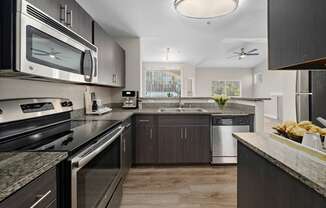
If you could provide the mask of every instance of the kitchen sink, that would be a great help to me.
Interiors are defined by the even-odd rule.
[[[182,109],[180,108],[161,108],[160,107],[159,112],[172,112],[170,113],[177,112],[182,112]]]
[[[196,113],[201,112],[208,112],[204,109],[200,108],[162,108],[158,110],[160,111],[159,112],[173,113],[176,112],[174,113],[183,112],[191,112],[189,113],[194,112],[194,113],[198,112]]]

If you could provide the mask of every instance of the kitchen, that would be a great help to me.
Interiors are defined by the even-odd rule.
[[[116,0],[91,2],[84,0],[3,0],[0,4],[0,152],[0,207],[163,207],[326,207],[326,160],[322,142],[325,132],[322,124],[326,115],[323,107],[325,54],[323,47],[325,30],[317,25],[323,25],[325,3],[321,0],[313,4],[306,0],[295,1],[273,0],[266,1],[244,0],[224,0],[222,4],[214,0],[204,3],[194,0],[148,1]]]

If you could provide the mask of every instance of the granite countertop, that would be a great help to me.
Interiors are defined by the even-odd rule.
[[[0,201],[4,200],[7,197],[44,173],[62,161],[67,158],[67,153],[58,153],[36,152],[13,152],[11,153],[0,153]]]
[[[203,108],[207,111],[205,112],[159,112],[159,109],[155,108],[133,109],[128,110],[120,108],[113,108],[113,111],[109,113],[101,115],[86,115],[85,116],[84,111],[80,111],[80,112],[73,115],[73,119],[77,120],[81,119],[82,120],[118,120],[123,121],[135,114],[148,114],[169,115],[184,115],[188,114],[197,115],[222,115],[220,116],[227,115],[235,115],[233,116],[242,115],[248,115],[253,113],[241,110],[234,109],[234,110],[225,109],[223,112],[215,108]]]
[[[303,146],[286,140],[282,141],[274,137],[270,134],[258,133],[234,133],[233,135],[243,144],[255,152],[268,160],[272,163],[285,171],[322,195],[326,198],[326,154],[321,153],[315,154],[311,154],[307,151],[303,151],[302,148],[296,148],[301,146]]]

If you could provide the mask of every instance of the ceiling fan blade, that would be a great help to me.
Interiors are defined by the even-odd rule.
[[[42,56],[48,56],[50,54],[42,53],[36,53],[38,52],[34,53],[36,52],[32,53],[35,55]]]
[[[241,55],[241,53],[239,52],[234,52],[234,54]]]
[[[250,53],[245,55],[252,56],[256,56],[261,54],[258,53]]]
[[[258,51],[258,49],[253,49],[247,52],[248,54],[251,53]]]
[[[40,52],[47,53],[47,51],[39,49],[34,48],[30,48],[34,51],[36,51]]]

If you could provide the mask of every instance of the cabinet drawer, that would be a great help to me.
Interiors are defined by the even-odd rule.
[[[154,124],[154,116],[150,115],[137,115],[136,118],[136,126],[153,126]]]
[[[57,193],[56,192],[56,170],[57,169],[53,168],[48,171],[21,189],[17,191],[17,192],[10,196],[0,204],[0,208],[31,208],[29,207],[37,208],[57,207],[55,202],[53,206],[53,201],[55,201]]]
[[[210,122],[210,120],[209,116],[205,115],[160,115],[158,120],[159,126],[165,126],[184,125],[202,125],[209,126]]]

